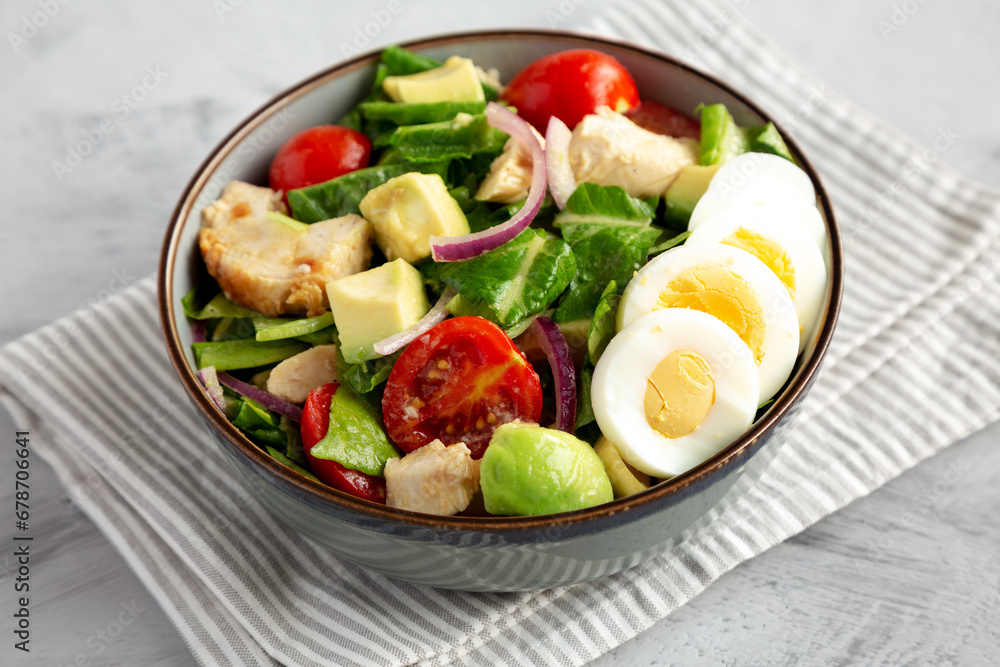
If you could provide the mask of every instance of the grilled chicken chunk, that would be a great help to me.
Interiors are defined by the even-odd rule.
[[[328,309],[325,285],[332,280],[367,269],[370,264],[372,231],[370,223],[353,214],[304,226],[265,217],[268,211],[287,212],[279,193],[269,189],[233,181],[225,189],[221,198],[204,209],[199,240],[201,252],[209,272],[218,282],[227,296],[235,302],[269,316],[288,314],[320,315]]]
[[[273,368],[268,376],[266,387],[268,392],[288,402],[302,404],[311,390],[317,387],[337,381],[337,358],[336,345],[330,345],[318,345],[286,359]]]
[[[526,198],[532,177],[532,159],[530,151],[519,143],[516,138],[512,137],[505,144],[503,153],[492,162],[490,172],[480,185],[474,197],[481,201],[509,204],[518,202]],[[535,129],[530,128],[544,147],[545,140]]]
[[[692,139],[668,137],[645,130],[626,117],[605,107],[600,107],[595,114],[587,115],[573,130],[569,148],[570,164],[577,182],[588,182],[606,186],[618,185],[634,197],[646,197],[662,195],[675,179],[682,167],[698,163],[698,143]]]
[[[443,516],[453,515],[466,508],[479,488],[480,461],[472,459],[470,451],[463,442],[446,446],[439,440],[434,440],[400,459],[394,458],[387,461],[385,468],[385,475],[387,490],[387,505],[412,511]]]

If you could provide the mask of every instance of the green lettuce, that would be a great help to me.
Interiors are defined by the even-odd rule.
[[[219,371],[252,368],[278,362],[310,348],[308,344],[293,339],[259,342],[251,338],[216,342],[201,342],[191,344],[198,369],[213,366]]]
[[[372,475],[382,475],[387,460],[401,455],[390,442],[374,410],[359,396],[343,383],[338,388],[331,401],[329,417],[329,426],[324,437],[310,449],[312,457],[335,461],[348,468]]]
[[[616,281],[610,281],[602,293],[589,327],[587,344],[588,348],[588,358],[592,364],[596,364],[616,332],[616,317],[621,294]]]
[[[205,303],[202,297],[202,292],[206,291],[202,287],[206,281],[199,281],[199,285],[191,289],[181,300],[181,305],[187,317],[197,320],[202,320],[220,318],[240,318],[249,317],[253,311],[237,304],[228,299],[223,293],[219,292]]]
[[[395,357],[381,357],[356,363],[350,363],[345,360],[338,347],[338,380],[345,383],[356,392],[363,395],[373,392],[377,387],[386,381],[391,371]]]
[[[457,262],[431,263],[424,268],[425,276],[433,281],[439,281],[454,288],[474,306],[485,305],[495,317],[494,321],[502,327],[508,327],[530,315],[544,310],[561,294],[576,273],[576,260],[569,246],[553,235],[529,228],[501,247],[472,259]]]
[[[450,102],[422,103],[398,103],[382,101],[363,102],[359,105],[362,116],[368,121],[387,121],[397,126],[406,126],[440,122],[454,119],[458,113],[481,114],[485,111],[485,102]]]
[[[239,397],[238,410],[232,421],[235,426],[248,435],[270,445],[284,449],[287,445],[287,435],[280,427],[280,416],[254,401],[244,397]]]
[[[599,222],[611,224],[615,223],[620,224],[628,223],[649,224],[655,216],[659,201],[658,197],[643,199],[630,196],[624,189],[618,186],[603,186],[585,182],[579,185],[570,196],[563,211],[556,219],[568,222]]]
[[[607,187],[584,183],[571,195],[563,212],[556,216],[555,223],[576,257],[577,271],[553,316],[554,321],[561,322],[592,317],[606,287],[612,280],[623,287],[630,280],[634,272],[646,262],[649,250],[663,231],[650,225],[656,206],[655,200],[644,200],[629,196],[622,188],[614,186]]]
[[[382,137],[376,141],[379,146],[393,146],[401,158],[414,163],[441,162],[461,158],[470,158],[474,155],[484,153],[495,155],[500,153],[509,135],[489,125],[484,114],[471,115],[465,114],[451,120],[415,125],[400,126],[392,133]]]

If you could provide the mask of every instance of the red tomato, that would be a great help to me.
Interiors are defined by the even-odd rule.
[[[601,105],[623,113],[639,104],[639,95],[631,75],[616,59],[604,53],[588,49],[575,49],[548,55],[530,64],[513,77],[502,96],[503,100],[516,108],[519,115],[544,134],[550,117],[554,115],[563,121],[571,129],[586,115],[594,112]]]
[[[438,438],[446,444],[465,442],[476,459],[482,456],[496,427],[516,419],[537,422],[541,415],[542,395],[538,376],[511,340],[498,326],[480,317],[466,316],[444,320],[408,346],[400,356],[389,375],[383,397],[383,412],[389,439],[408,453]]]
[[[325,436],[329,426],[330,404],[339,384],[332,383],[315,388],[308,394],[303,410],[301,425],[302,442],[312,473],[323,482],[349,494],[384,505],[386,501],[386,486],[384,478],[347,468],[334,460],[316,458],[311,455],[311,449]]]
[[[648,130],[656,133],[674,137],[685,137],[700,140],[700,125],[699,121],[669,106],[650,100],[643,100],[639,106],[626,113],[629,118],[638,125]]]
[[[323,182],[355,170],[368,166],[372,142],[363,134],[347,127],[328,125],[323,125],[310,128],[295,135],[280,148],[271,163],[269,173],[269,184],[272,189],[285,191]]]

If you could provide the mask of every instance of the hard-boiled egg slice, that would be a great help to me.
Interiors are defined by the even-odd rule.
[[[721,243],[743,249],[758,258],[779,277],[791,296],[799,320],[799,353],[803,350],[816,322],[823,304],[827,278],[827,269],[821,252],[797,222],[794,216],[784,209],[744,203],[719,211],[702,222],[686,241],[687,246],[716,243]]]
[[[826,226],[816,204],[815,189],[809,177],[801,168],[784,158],[764,153],[747,153],[731,159],[721,166],[712,179],[708,188],[695,207],[689,220],[688,229],[693,231],[707,218],[724,209],[744,203],[762,204],[784,209],[797,218],[799,223],[822,250],[828,246]]]
[[[799,325],[794,305],[784,284],[763,262],[744,250],[728,245],[715,243],[676,247],[656,257],[637,272],[623,293],[617,316],[617,326],[621,330],[642,316],[654,310],[673,307],[690,308],[715,316],[735,331],[750,349],[758,366],[762,402],[776,394],[790,374],[799,349]]]
[[[686,308],[668,308],[645,314],[631,323],[613,338],[594,369],[591,397],[594,414],[603,435],[615,445],[624,461],[640,471],[658,478],[667,478],[683,473],[718,453],[745,432],[752,422],[758,405],[759,385],[756,363],[748,347],[728,326],[708,314]]]

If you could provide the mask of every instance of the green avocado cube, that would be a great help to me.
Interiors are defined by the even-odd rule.
[[[403,259],[397,259],[375,268],[331,281],[326,286],[330,307],[339,336],[341,353],[347,362],[355,363],[379,357],[374,351],[375,343],[412,327],[430,310],[420,272]]]
[[[441,175],[412,172],[398,176],[371,190],[360,202],[361,214],[372,224],[377,244],[389,260],[401,258],[412,264],[431,256],[430,236],[455,236],[469,233],[470,229],[466,218],[459,205],[449,193]]]
[[[384,79],[382,85],[384,91],[394,102],[420,104],[443,102],[481,102],[485,100],[482,84],[472,60],[453,55],[445,61],[443,65],[426,71],[400,76],[389,76]]]
[[[707,165],[689,165],[682,168],[677,177],[667,190],[664,197],[666,208],[666,220],[670,226],[686,228],[695,207],[708,188],[711,181],[721,164]]]

